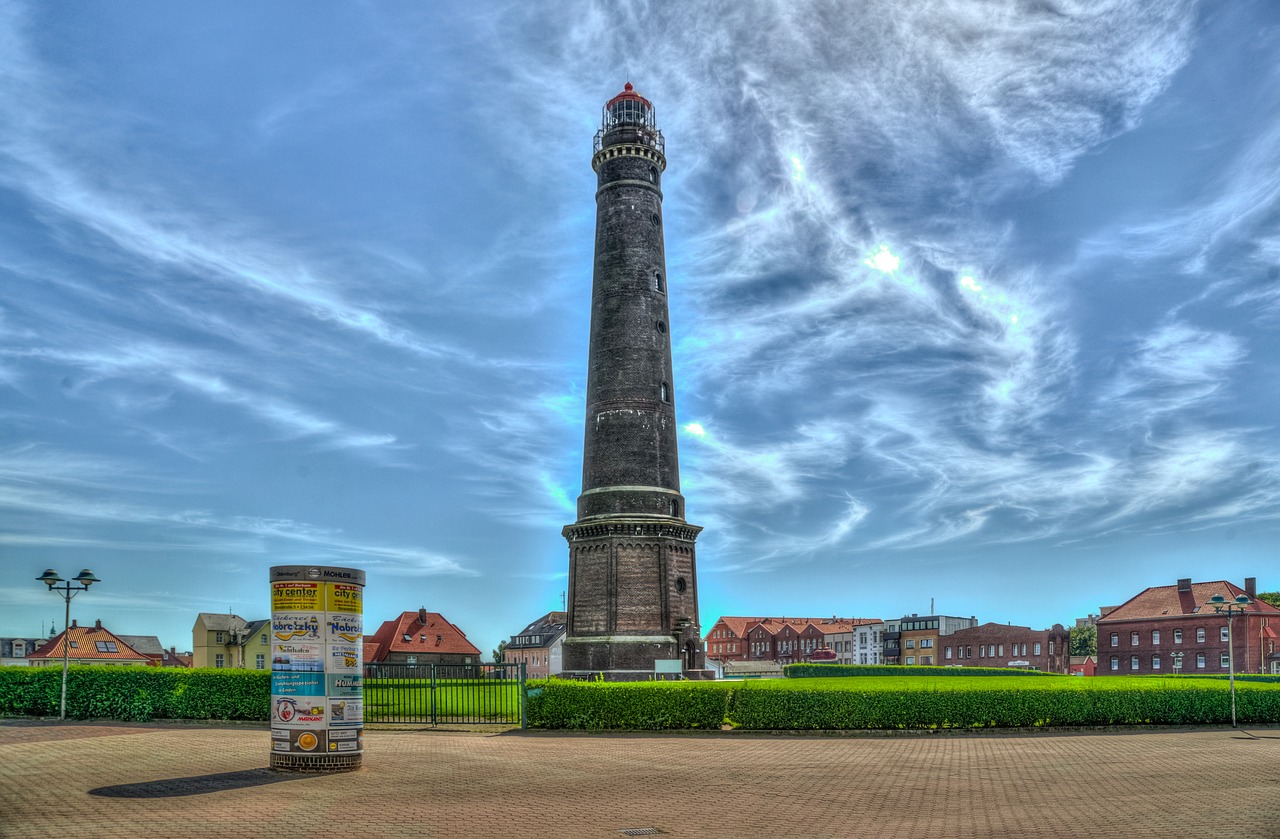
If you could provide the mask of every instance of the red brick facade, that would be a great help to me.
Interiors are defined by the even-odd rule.
[[[1229,672],[1227,618],[1206,604],[1216,594],[1230,601],[1242,594],[1253,600],[1242,614],[1237,615],[1231,628],[1235,673],[1280,672],[1280,644],[1276,643],[1280,627],[1280,610],[1254,598],[1254,578],[1248,578],[1244,590],[1226,581],[1194,583],[1185,578],[1175,586],[1150,587],[1120,606],[1107,610],[1098,622],[1098,675],[1170,674],[1174,673],[1225,674]]]
[[[953,666],[1000,667],[1019,669],[1031,669],[1064,674],[1068,672],[1070,663],[1068,630],[1059,623],[1047,630],[1034,630],[1029,627],[992,623],[987,623],[959,630],[940,639],[941,650],[938,664]]]

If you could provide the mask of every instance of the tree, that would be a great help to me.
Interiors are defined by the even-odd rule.
[[[1279,608],[1280,608],[1280,591],[1273,592],[1262,592],[1257,594],[1256,599],[1263,601]]]
[[[504,664],[505,652],[507,642],[504,640],[499,643],[497,648],[493,650],[493,664]]]
[[[1070,655],[1075,656],[1097,656],[1097,625],[1092,625],[1074,627],[1070,631]]]

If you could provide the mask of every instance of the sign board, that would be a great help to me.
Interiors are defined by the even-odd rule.
[[[654,673],[683,673],[683,663],[682,659],[656,659],[654,663]]]
[[[366,578],[363,570],[320,566],[275,566],[270,569],[271,603],[271,743],[272,765],[281,768],[306,768],[310,762],[326,756],[341,755],[358,760],[363,748],[363,649],[362,594]]]

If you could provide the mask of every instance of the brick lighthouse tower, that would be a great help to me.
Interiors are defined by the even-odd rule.
[[[685,501],[680,491],[663,232],[661,178],[666,165],[663,136],[656,126],[652,104],[628,85],[603,107],[602,126],[595,136],[592,166],[598,177],[597,208],[582,490],[577,502],[577,521],[562,530],[569,545],[568,627],[563,646],[563,668],[567,675],[604,673],[608,680],[644,679],[660,667],[702,672],[703,663],[697,601],[695,541],[701,528],[685,522]]]

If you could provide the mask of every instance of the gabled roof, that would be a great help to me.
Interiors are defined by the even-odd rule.
[[[376,660],[381,660],[391,653],[426,654],[455,654],[481,656],[480,651],[469,641],[461,630],[439,614],[422,609],[418,611],[406,611],[396,618],[384,622],[372,638],[378,645]]]
[[[537,619],[511,638],[506,647],[513,649],[542,649],[550,646],[565,633],[567,626],[567,611],[553,611]]]
[[[115,636],[123,641],[135,650],[149,657],[156,657],[165,652],[163,647],[157,636],[149,636],[127,635],[122,634]]]
[[[1153,619],[1196,615],[1217,617],[1212,607],[1204,605],[1215,595],[1222,595],[1229,601],[1246,593],[1243,589],[1227,581],[1192,583],[1184,590],[1180,590],[1178,585],[1150,587],[1129,600],[1106,613],[1099,620],[1100,624],[1126,620]],[[1280,615],[1280,609],[1256,598],[1245,608],[1246,612]]]
[[[245,628],[248,622],[236,614],[210,613],[202,613],[197,614],[197,625],[202,625],[206,631],[225,631],[236,630]]]
[[[73,624],[68,630],[56,636],[47,644],[35,652],[27,656],[28,660],[45,659],[61,659],[63,655],[63,648],[69,635],[71,645],[67,652],[67,657],[78,661],[91,660],[114,661],[149,661],[149,657],[132,648],[120,638],[101,626],[99,621],[92,627],[84,627]]]
[[[803,632],[806,626],[812,624],[820,633],[829,634],[848,632],[858,626],[883,623],[881,619],[853,618],[819,618],[755,617],[721,616],[711,630],[722,624],[740,638],[745,638],[747,633],[754,627],[758,625],[774,635],[785,626],[790,626],[795,632]],[[707,633],[706,640],[711,638],[711,632]]]

